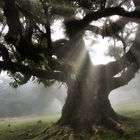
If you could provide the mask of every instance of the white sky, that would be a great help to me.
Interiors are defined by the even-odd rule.
[[[105,52],[109,51],[108,50],[109,42],[108,44],[108,40],[109,39],[105,38],[104,39],[100,36],[97,37],[97,42],[92,43],[92,41],[88,40],[85,39],[85,42],[89,50],[89,53],[92,61],[94,65],[103,64],[107,64],[109,62],[114,60],[114,59],[110,57],[105,55]]]
[[[65,37],[64,33],[64,29],[62,24],[63,20],[58,20],[54,22],[51,27],[52,35],[51,36],[53,41],[60,39]]]

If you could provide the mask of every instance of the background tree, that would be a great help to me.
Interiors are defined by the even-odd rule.
[[[66,83],[68,88],[66,101],[62,111],[62,115],[60,119],[57,123],[58,126],[64,126],[68,125],[73,129],[77,131],[86,131],[91,132],[94,125],[104,125],[107,127],[111,127],[121,132],[123,132],[122,128],[117,126],[123,124],[123,118],[116,114],[112,108],[108,98],[110,92],[115,89],[128,83],[135,75],[139,68],[139,41],[138,39],[140,30],[138,26],[135,39],[132,44],[125,53],[116,60],[105,65],[93,65],[89,56],[89,53],[85,46],[83,38],[85,31],[89,30],[104,37],[113,37],[122,41],[125,49],[127,45],[122,37],[120,33],[129,21],[139,22],[140,12],[136,9],[139,4],[138,0],[128,1],[115,1],[111,0],[107,1],[103,0],[99,1],[91,0],[87,1],[81,0],[64,1],[54,0],[50,1],[44,0],[39,0],[35,1],[31,0],[26,1],[14,0],[1,0],[1,12],[2,18],[1,22],[3,27],[1,31],[1,39],[0,50],[2,58],[0,65],[1,70],[7,70],[11,76],[15,79],[14,87],[25,83],[32,77],[38,77],[38,82],[43,82],[46,86],[51,84],[56,80]],[[52,39],[51,28],[52,23],[57,21],[57,19],[63,20],[66,31],[65,38],[53,41]],[[115,22],[108,24],[104,23],[102,27],[90,24],[91,22],[96,21],[102,18],[106,18],[113,15],[117,15],[121,17]],[[76,13],[80,13],[81,11],[82,19],[76,19]],[[8,31],[5,35],[3,28],[8,25]],[[123,7],[124,5],[129,8],[125,10]],[[58,58],[54,59],[53,54]],[[120,73],[120,76],[115,76]],[[50,136],[48,136],[43,139],[46,139]],[[61,131],[59,129],[55,131]],[[130,4],[133,2],[134,5]]]

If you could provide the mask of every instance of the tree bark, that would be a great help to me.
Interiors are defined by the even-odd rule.
[[[78,52],[79,55],[75,55],[73,58],[75,64],[78,72],[75,79],[71,79],[67,80],[67,88],[68,86],[67,98],[64,106],[62,110],[62,115],[59,121],[58,122],[59,125],[69,125],[74,129],[77,131],[85,130],[89,132],[91,131],[94,125],[105,125],[106,127],[110,127],[119,130],[119,132],[123,132],[121,128],[117,128],[118,123],[122,123],[122,117],[115,112],[111,106],[110,102],[108,98],[110,92],[114,89],[118,87],[122,86],[126,84],[135,76],[135,72],[139,69],[139,65],[136,64],[136,67],[134,67],[136,62],[137,62],[136,59],[131,51],[131,49],[123,56],[119,59],[113,62],[111,62],[105,65],[93,65],[89,57],[88,51],[87,51],[83,41],[82,42],[82,39],[77,42],[78,50],[74,50],[74,52]],[[123,74],[119,77],[116,79],[114,76],[126,68],[128,68],[128,70]],[[115,86],[118,79],[122,79],[122,78],[126,80],[120,85],[116,87]],[[81,57],[78,57],[84,52],[85,57],[82,57],[82,66],[78,66],[78,62],[81,61]],[[122,66],[119,62],[123,62]],[[131,76],[129,71],[131,71]],[[71,54],[71,52],[68,53]],[[72,53],[73,55],[73,50]]]
[[[111,89],[108,85],[109,84],[109,80],[110,79],[106,78],[104,67],[105,66],[94,66],[94,70],[90,64],[88,64],[85,71],[82,71],[82,77],[80,74],[80,78],[77,79],[68,83],[67,82],[68,88],[68,93],[66,101],[62,111],[62,115],[60,121],[59,119],[59,124],[62,125],[69,125],[73,128],[77,130],[91,130],[93,125],[102,125],[104,124],[110,126],[108,119],[116,120],[117,122],[118,117],[117,115],[112,108],[109,100],[108,97],[109,94]]]
[[[73,58],[74,62],[76,66],[76,71],[78,71],[75,79],[69,78],[66,83],[68,88],[66,101],[62,111],[62,115],[59,121],[58,122],[59,125],[69,125],[74,129],[79,131],[83,130],[90,131],[94,125],[102,125],[104,124],[109,126],[111,124],[109,120],[111,119],[113,120],[117,120],[118,116],[114,111],[111,106],[108,96],[111,90],[112,90],[111,86],[112,76],[107,72],[106,67],[105,65],[96,65],[98,66],[93,65],[90,58],[89,59],[89,54],[82,39],[80,39],[75,46],[77,45],[78,50],[73,49],[76,53],[77,51],[79,55],[75,55]],[[81,61],[82,65],[78,64],[79,61]],[[71,54],[71,52],[68,53]],[[73,50],[72,53],[73,55]]]

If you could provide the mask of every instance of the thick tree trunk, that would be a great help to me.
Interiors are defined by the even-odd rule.
[[[101,66],[92,66],[92,64],[90,63],[86,63],[89,65],[84,66],[84,69],[78,77],[77,79],[67,83],[68,87],[67,99],[63,108],[62,113],[61,119],[59,120],[59,124],[62,125],[69,125],[73,128],[77,130],[91,130],[93,125],[103,125],[103,124],[108,126],[112,125],[109,120],[117,120],[117,115],[112,108],[110,102],[108,98],[108,96],[111,90],[110,88],[108,76],[107,76],[105,71],[104,66],[100,65]]]

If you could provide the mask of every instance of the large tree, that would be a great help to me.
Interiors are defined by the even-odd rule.
[[[68,0],[64,1],[54,0],[51,1],[47,0],[35,0],[37,1],[29,0],[0,0],[1,11],[1,15],[0,19],[2,24],[1,27],[0,54],[2,58],[0,65],[1,70],[6,70],[16,81],[11,85],[16,86],[26,83],[31,77],[36,77],[37,81],[41,82],[45,85],[51,84],[56,80],[67,84],[67,98],[64,105],[61,118],[57,123],[58,126],[70,126],[73,130],[80,131],[86,131],[91,132],[91,131],[95,125],[102,125],[116,129],[122,132],[122,128],[117,125],[122,123],[122,117],[117,114],[112,108],[108,97],[111,91],[119,87],[127,84],[135,75],[135,74],[139,69],[139,57],[140,53],[139,48],[139,41],[138,39],[140,32],[139,26],[137,29],[135,39],[131,46],[126,43],[122,35],[121,37],[121,32],[125,32],[124,29],[128,22],[134,22],[139,23],[140,13],[137,7],[140,3],[138,0],[129,1],[127,0],[122,1],[104,0],[86,0],[88,1],[80,0]],[[89,53],[83,39],[86,31],[90,31],[94,34],[99,34],[105,37],[115,38],[115,40],[121,40],[122,42],[124,52],[116,60],[105,65],[94,65],[89,57]],[[53,41],[51,35],[52,37],[51,27],[52,23],[57,22],[58,18],[62,20],[65,27],[65,38]],[[111,22],[107,17],[111,16],[116,14],[120,17],[116,22]],[[98,20],[102,23],[102,27],[91,23]],[[82,18],[76,18],[77,13],[81,14]],[[2,30],[8,25],[8,31]],[[102,21],[101,22],[100,18],[107,18]]]

